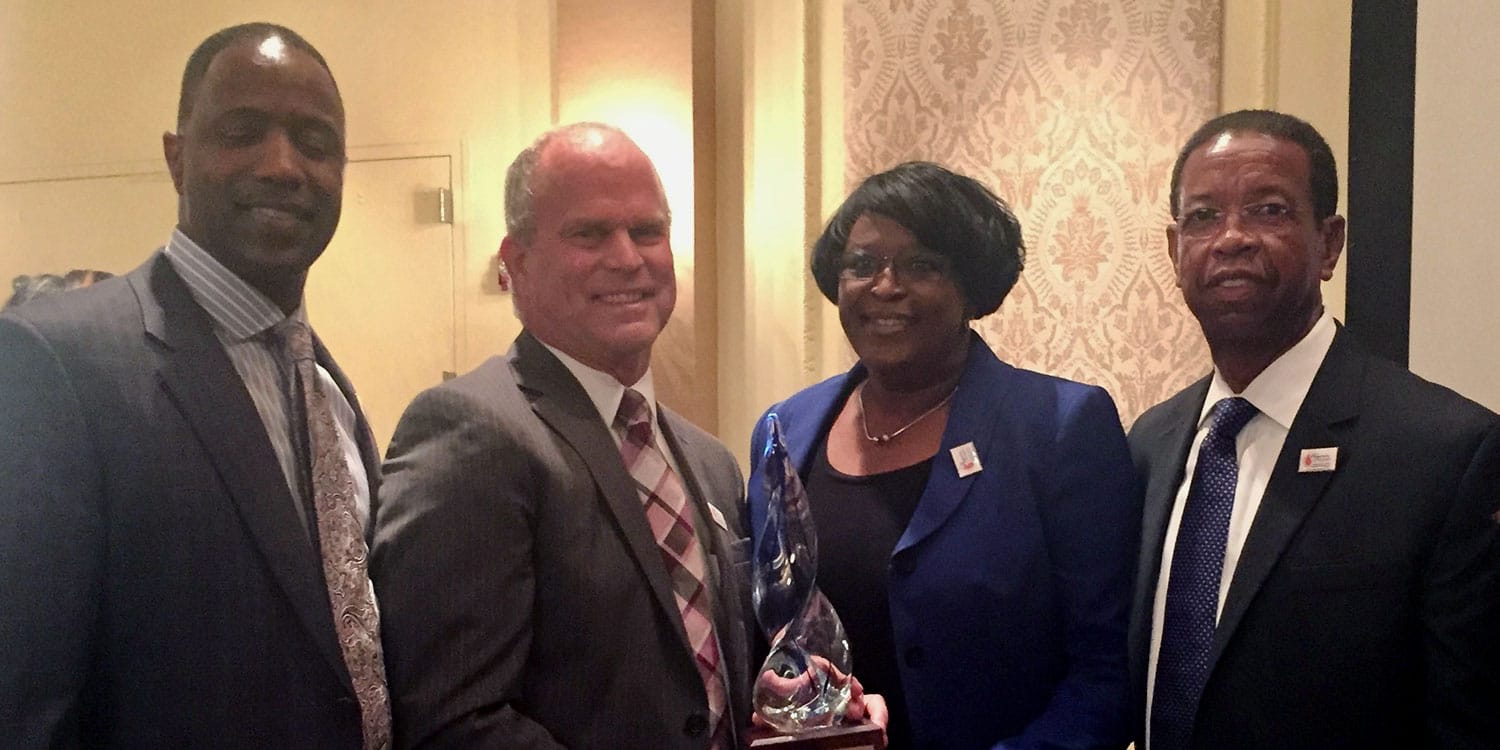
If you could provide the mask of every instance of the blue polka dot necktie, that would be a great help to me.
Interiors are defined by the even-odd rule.
[[[1190,747],[1195,716],[1207,677],[1229,524],[1237,482],[1236,435],[1258,411],[1248,400],[1236,397],[1223,399],[1214,406],[1213,422],[1200,447],[1196,465],[1178,531],[1170,571],[1152,701],[1150,750],[1182,750]]]

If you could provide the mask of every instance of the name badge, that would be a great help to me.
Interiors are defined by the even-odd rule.
[[[1336,467],[1338,448],[1334,447],[1303,449],[1300,454],[1298,473],[1317,473],[1334,471]]]
[[[957,473],[960,478],[969,476],[982,471],[982,466],[973,442],[968,442],[950,449]]]

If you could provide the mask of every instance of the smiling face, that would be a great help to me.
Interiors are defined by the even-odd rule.
[[[164,151],[179,197],[179,228],[213,257],[285,309],[298,304],[307,270],[329,243],[339,221],[345,156],[343,107],[331,75],[313,57],[273,36],[235,44],[221,51],[210,64],[194,96],[191,110],[178,132],[164,135]]]
[[[838,294],[839,319],[851,345],[872,376],[913,387],[927,386],[958,370],[967,356],[968,316],[966,299],[949,271],[922,281],[906,278],[890,266],[910,266],[917,256],[941,257],[922,247],[911,232],[899,223],[879,214],[864,214],[853,223],[844,252],[846,259],[859,253],[891,262],[869,279],[850,278],[847,274],[840,276]]]
[[[544,147],[533,178],[533,230],[523,237],[507,236],[502,245],[502,256],[515,284],[515,304],[525,327],[540,340],[594,368],[612,374],[624,385],[635,384],[649,365],[651,347],[673,311],[676,293],[668,212],[662,188],[651,162],[630,139],[612,131],[592,129],[558,136]]]
[[[1228,132],[1212,139],[1189,155],[1182,169],[1179,222],[1168,228],[1169,253],[1186,303],[1200,323],[1217,362],[1224,355],[1259,360],[1259,369],[1300,340],[1322,314],[1321,282],[1331,278],[1344,242],[1344,219],[1335,215],[1317,221],[1310,192],[1308,156],[1297,144],[1256,132]],[[1194,222],[1205,223],[1209,226],[1194,228]]]

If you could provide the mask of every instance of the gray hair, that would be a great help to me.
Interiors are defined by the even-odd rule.
[[[633,140],[620,128],[606,123],[587,121],[561,125],[542,134],[518,155],[507,169],[504,192],[505,221],[507,234],[528,240],[536,230],[534,206],[536,170],[544,150],[553,141],[559,138],[577,139],[587,132],[602,131],[615,134],[633,144]]]

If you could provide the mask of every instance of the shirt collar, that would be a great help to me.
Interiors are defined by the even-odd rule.
[[[1315,324],[1302,339],[1276,359],[1251,381],[1241,393],[1235,394],[1219,372],[1215,370],[1200,416],[1199,427],[1203,426],[1214,406],[1221,399],[1238,395],[1250,401],[1260,413],[1271,419],[1284,429],[1289,429],[1333,340],[1336,330],[1332,317],[1325,309]]]
[[[551,345],[537,340],[556,356],[577,380],[584,389],[606,425],[612,429],[626,386],[620,383],[614,376],[591,367]],[[635,384],[628,386],[638,392],[644,397],[649,410],[652,424],[657,424],[657,407],[651,370],[649,368]]]
[[[227,268],[179,229],[175,228],[163,253],[187,285],[194,298],[207,313],[224,336],[231,341],[243,341],[256,336],[288,318],[306,322],[305,304],[301,304],[289,317],[263,294]]]

